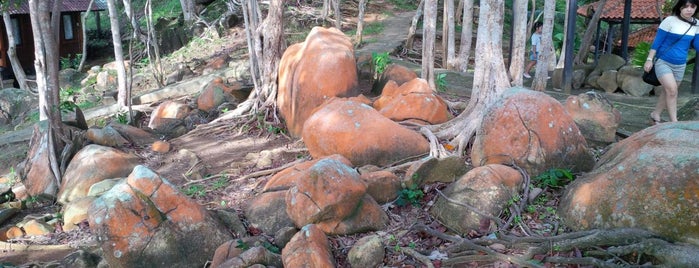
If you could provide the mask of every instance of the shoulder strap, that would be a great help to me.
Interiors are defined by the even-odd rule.
[[[681,37],[674,41],[671,46],[664,50],[663,52],[667,52],[668,51],[684,37],[689,31],[690,30],[694,27],[694,24],[690,23],[689,22],[690,26]],[[655,58],[659,58],[659,55],[657,54],[656,53]]]

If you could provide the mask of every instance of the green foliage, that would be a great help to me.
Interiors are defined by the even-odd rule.
[[[77,94],[77,90],[71,87],[67,87],[69,88],[62,88],[59,93],[60,102],[59,105],[59,109],[63,112],[67,112],[74,111],[77,106],[74,102],[73,100],[74,98]]]
[[[69,69],[67,68],[77,69],[79,66],[82,55],[83,54],[77,54],[73,56],[72,54],[68,54],[67,57],[61,57],[59,60],[60,65],[60,69]]]
[[[244,251],[250,248],[251,247],[241,239],[239,239],[235,242],[237,242],[236,248],[238,248]]]
[[[27,117],[28,121],[31,122],[38,122],[40,117],[40,113],[37,111],[33,112],[31,112]]]
[[[544,172],[536,177],[532,180],[537,187],[544,188],[544,187],[559,188],[565,185],[574,179],[573,175],[569,169],[561,169],[553,168]]]
[[[117,122],[121,124],[127,124],[129,120],[128,116],[128,112],[124,111],[123,112],[119,112],[114,115],[114,120],[115,118]]]
[[[272,123],[266,121],[265,119],[265,115],[261,113],[257,115],[257,127],[258,129],[267,131],[268,133],[275,134],[282,134],[286,133],[284,128]]]
[[[641,67],[644,65],[650,50],[650,43],[646,42],[640,42],[635,48],[631,57],[630,61],[633,66],[637,67]]]
[[[399,193],[398,198],[395,203],[399,206],[405,206],[409,204],[414,205],[418,205],[424,196],[424,194],[421,189],[419,189],[417,185],[411,185],[410,187],[402,189]]]
[[[402,11],[411,11],[416,10],[419,3],[419,1],[413,0],[389,0],[389,2],[395,6],[398,9]]]
[[[391,62],[390,58],[389,57],[389,52],[378,53],[376,52],[372,52],[372,64],[374,71],[374,79],[378,79],[378,76],[384,72],[386,68]]]
[[[195,198],[199,197],[203,197],[206,195],[206,191],[204,186],[200,184],[194,184],[184,189],[184,194],[190,197],[194,197]]]
[[[228,176],[224,174],[223,175],[223,176],[215,181],[212,186],[213,190],[217,190],[225,188],[228,184]]]
[[[263,247],[273,253],[277,254],[281,254],[281,250],[276,246],[269,242],[265,241],[263,244]]]
[[[436,78],[436,84],[438,91],[443,92],[445,92],[447,89],[447,85],[446,78],[447,74],[445,73],[440,73],[442,74],[438,74]]]

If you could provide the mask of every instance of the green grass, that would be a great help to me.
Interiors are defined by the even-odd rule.
[[[367,23],[364,27],[363,32],[362,34],[366,36],[367,35],[374,35],[382,33],[384,29],[384,27],[383,23],[379,22],[374,22],[372,23]],[[356,29],[355,29],[348,31],[346,34],[349,36],[355,36],[356,34]]]
[[[398,10],[403,11],[408,11],[417,9],[418,3],[419,5],[419,1],[413,0],[390,0],[389,2],[395,6]]]

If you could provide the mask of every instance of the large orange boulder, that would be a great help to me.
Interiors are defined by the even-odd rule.
[[[426,124],[437,124],[445,122],[449,120],[450,114],[446,103],[430,89],[426,80],[420,78],[416,78],[403,84],[395,90],[385,90],[381,96],[375,103],[375,108],[384,116],[395,121],[399,121],[410,120],[417,123]],[[386,88],[393,87],[392,83],[388,83]]]
[[[88,220],[91,230],[98,235],[104,255],[110,267],[196,267],[211,260],[217,247],[232,238],[227,229],[202,206],[178,191],[175,186],[144,166],[138,165],[126,180],[118,184],[94,201],[90,207]]]
[[[369,164],[384,166],[408,158],[429,152],[429,145],[427,141],[421,134],[404,127],[380,114],[370,106],[340,98],[336,98],[328,102],[317,110],[304,124],[303,139],[311,155],[316,159],[335,154],[339,154],[350,160],[354,166],[363,166]]]
[[[329,240],[323,231],[315,225],[310,224],[302,227],[300,231],[295,234],[291,240],[282,251],[282,259],[284,267],[294,267],[323,268],[336,267],[335,259],[332,253]]]
[[[394,81],[395,84],[399,86],[418,77],[416,72],[404,66],[396,64],[389,64],[385,69],[380,75],[378,79],[373,84],[372,92],[376,94],[382,94],[386,84],[390,81]]]
[[[319,106],[325,101],[335,96],[344,97],[355,96],[359,94],[357,73],[352,41],[340,31],[334,28],[314,27],[306,38],[304,42],[292,45],[284,53],[280,61],[278,85],[277,105],[291,135],[297,137],[301,136],[303,124],[315,108]]]
[[[565,109],[571,116],[588,142],[596,144],[605,145],[616,142],[616,132],[621,120],[621,114],[605,96],[596,92],[592,91],[573,96],[569,96],[565,103]]]
[[[567,187],[557,210],[569,227],[578,230],[632,227],[645,229],[669,238],[699,245],[699,121],[677,123],[667,123],[645,129],[615,144],[604,154],[591,172],[583,174]]]
[[[92,185],[98,182],[109,179],[126,177],[131,173],[133,169],[141,160],[135,155],[126,153],[114,148],[91,144],[85,147],[78,152],[73,158],[66,170],[58,195],[58,202],[64,204],[87,196],[89,190]]]
[[[366,184],[362,181],[358,172],[335,158],[325,158],[318,161],[306,170],[303,175],[299,174],[293,186],[286,192],[286,212],[298,228],[310,224],[315,224],[326,233],[333,234],[347,234],[371,230],[377,230],[384,227],[387,219],[385,214],[374,200],[366,194]]]
[[[440,196],[430,210],[431,214],[447,227],[461,234],[467,234],[471,231],[479,231],[485,233],[497,229],[496,224],[489,218],[497,218],[507,206],[508,201],[518,194],[522,188],[523,176],[519,171],[504,165],[494,164],[475,168],[464,175],[445,189],[444,194],[450,201]],[[466,204],[475,208],[476,212],[458,204]]]
[[[514,87],[504,91],[502,97],[486,109],[482,124],[477,130],[471,153],[472,162],[475,167],[490,164],[514,164],[524,169],[532,176],[536,176],[551,168],[568,168],[575,172],[588,171],[594,166],[594,158],[587,146],[587,142],[571,117],[563,108],[562,104],[555,99],[544,93],[519,87]]]

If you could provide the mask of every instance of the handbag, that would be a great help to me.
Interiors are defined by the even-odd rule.
[[[643,81],[653,86],[657,86],[661,85],[660,81],[659,81],[657,76],[655,72],[655,61],[653,61],[653,66],[650,71],[646,72],[644,71],[643,75],[642,76]]]
[[[642,80],[647,83],[653,86],[659,86],[661,85],[660,81],[659,81],[655,71],[655,64],[656,60],[658,57],[657,53],[656,56],[652,61],[653,65],[650,71],[646,72],[645,70],[642,76]],[[690,26],[687,30],[683,35],[683,36],[678,39],[668,48],[663,52],[665,52],[672,48],[674,45],[684,37],[692,27],[693,26],[697,24],[694,20],[691,22],[687,22],[691,24],[690,25]]]

